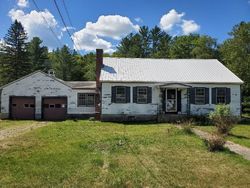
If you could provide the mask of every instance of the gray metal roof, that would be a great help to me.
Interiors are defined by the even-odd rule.
[[[233,73],[221,63],[215,59],[157,59],[135,58],[104,58],[103,61],[104,65],[101,71],[101,75],[100,80],[103,82],[107,81],[108,82],[161,82],[194,83],[234,83],[241,84],[244,82],[240,79]]]
[[[63,81],[72,88],[75,89],[95,89],[96,87],[96,82],[94,81]]]

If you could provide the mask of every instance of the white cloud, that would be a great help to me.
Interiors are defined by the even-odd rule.
[[[142,23],[143,22],[142,18],[138,17],[134,18],[135,21],[139,23]]]
[[[22,10],[18,10],[12,9],[9,12],[9,17],[10,17],[12,21],[17,20],[21,22],[28,34],[28,38],[31,39],[36,36],[40,37],[43,41],[45,45],[46,45],[50,48],[54,48],[59,46],[57,40],[50,30],[49,27],[50,26],[58,36],[59,37],[61,37],[62,33],[60,33],[58,24],[54,16],[47,10],[41,11],[42,12],[38,12],[35,10],[30,11],[32,12],[25,14]]]
[[[174,35],[182,33],[182,34],[186,35],[199,31],[200,27],[194,20],[187,20],[182,18],[185,16],[185,12],[179,13],[174,9],[172,9],[166,14],[161,17],[160,22],[160,26],[164,31],[169,32],[173,31],[174,29],[175,34],[172,35]]]
[[[97,22],[93,23],[91,22],[87,22],[85,28],[97,35],[99,36],[108,37],[112,38],[116,40],[119,40],[124,36],[131,32],[136,31],[139,29],[139,26],[132,23],[128,17],[124,17],[119,15],[109,15],[105,16],[103,15],[98,18]]]
[[[84,28],[74,33],[73,36],[74,43],[75,43],[77,48],[82,50],[91,51],[95,50],[96,48],[100,48],[104,49],[105,52],[110,53],[114,51],[112,47],[112,43],[105,40],[100,37],[104,37],[109,38],[116,40],[119,40],[131,32],[139,30],[139,26],[132,23],[128,17],[124,17],[119,15],[111,15],[103,16],[103,15],[98,18],[97,22],[87,22]]]
[[[17,0],[17,5],[22,8],[28,7],[29,3],[28,0]]]
[[[64,32],[66,32],[67,28],[69,30],[75,30],[75,27],[74,27],[66,26],[68,27],[63,27],[62,30]]]
[[[88,51],[93,51],[98,48],[104,49],[104,51],[108,53],[112,53],[114,51],[112,48],[112,44],[109,42],[102,39],[98,37],[90,31],[87,29],[85,28],[79,31],[74,33],[72,37],[74,42],[76,46],[74,46],[75,48]]]
[[[200,27],[194,20],[183,20],[182,26],[181,24],[182,30],[184,35],[189,35],[187,34],[193,33],[199,31]]]
[[[179,13],[174,9],[171,10],[166,14],[161,17],[160,22],[160,26],[163,30],[167,32],[171,30],[175,24],[180,23],[182,19],[182,17],[186,14],[184,13]]]

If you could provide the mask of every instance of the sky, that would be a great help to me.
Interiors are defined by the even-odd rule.
[[[173,36],[187,35],[193,33],[208,35],[216,39],[220,44],[229,37],[228,33],[232,30],[233,26],[243,21],[250,22],[250,0],[55,0],[56,4],[53,0],[0,0],[0,42],[2,43],[8,29],[13,21],[17,20],[22,23],[28,35],[29,40],[36,36],[40,37],[43,41],[43,45],[48,46],[50,51],[64,44],[68,45],[70,48],[74,48],[82,53],[87,53],[93,51],[97,48],[102,48],[105,52],[110,53],[114,52],[121,39],[131,32],[137,32],[140,26],[147,25],[150,29],[157,25],[169,34]],[[56,6],[57,4],[66,25],[65,27]],[[69,36],[66,29],[67,28],[70,34]],[[37,7],[33,4],[37,3]]]

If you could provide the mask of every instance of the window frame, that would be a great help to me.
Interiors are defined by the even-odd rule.
[[[197,105],[205,105],[206,103],[206,89],[203,87],[196,87],[195,90],[195,99],[194,103]],[[199,94],[197,94],[197,90],[200,89],[204,90],[203,91],[203,95]]]
[[[127,98],[126,94],[127,96],[126,86],[117,86],[115,89],[115,103],[122,103],[120,104],[124,103],[128,103],[125,101],[127,101],[126,98]],[[120,96],[123,94],[119,94],[116,92],[120,89],[122,89],[120,88],[124,89],[124,96]]]
[[[94,107],[95,105],[95,93],[78,93],[77,98],[77,106],[80,107]],[[90,100],[89,98],[91,94],[91,97],[93,97],[93,101],[92,99]],[[81,97],[83,98],[80,98]]]
[[[226,88],[222,88],[224,87],[220,88],[216,88],[216,104],[226,104],[227,97],[226,99],[227,96],[227,93]],[[218,90],[224,90],[224,96],[218,96]],[[218,101],[218,97],[221,98],[223,98],[224,102],[220,102]]]
[[[139,86],[138,88],[137,86],[136,95],[136,103],[141,104],[147,104],[148,102],[148,87],[143,86]],[[140,94],[140,89],[141,89],[145,90],[145,94]],[[146,100],[144,101],[139,101],[141,100]]]

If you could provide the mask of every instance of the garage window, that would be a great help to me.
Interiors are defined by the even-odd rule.
[[[49,104],[49,108],[55,108],[55,105],[53,104]]]
[[[34,108],[36,106],[33,104],[24,104],[24,108]],[[16,107],[16,104],[15,105]]]
[[[78,93],[78,106],[82,106],[93,107],[95,104],[95,94],[93,93]]]

